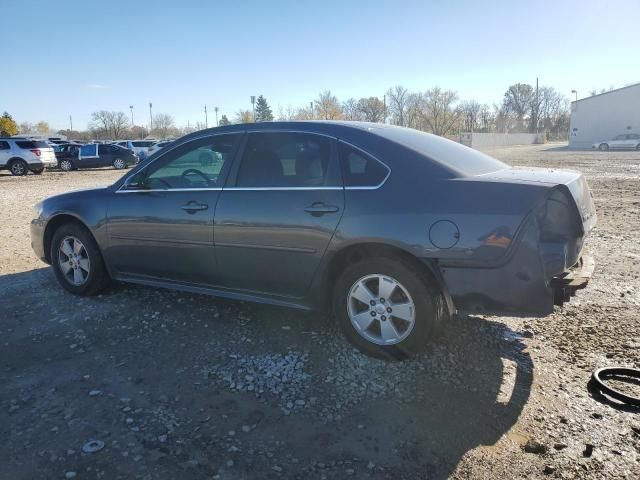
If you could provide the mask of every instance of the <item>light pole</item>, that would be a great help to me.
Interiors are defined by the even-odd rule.
[[[314,107],[313,109],[314,105],[312,100],[310,103],[310,111],[311,117],[313,120],[314,116]]]
[[[134,125],[133,108],[133,105],[130,105],[129,108],[130,108],[131,116],[131,124],[133,128]]]
[[[571,90],[571,93],[575,94],[575,101],[576,103],[578,99],[577,96],[577,91],[575,90]]]
[[[205,119],[205,128],[208,128],[208,116],[207,107],[205,103],[204,107]]]
[[[219,108],[217,106],[215,107],[214,108],[216,120],[216,127],[220,126],[219,125],[218,120],[218,112]]]
[[[252,106],[253,120],[254,124],[256,120],[255,115],[255,96],[251,96],[250,98]]]
[[[152,102],[149,102],[150,121],[150,133],[152,129],[153,131],[153,125],[152,108]]]
[[[73,116],[69,115],[70,125],[70,130],[73,131],[73,128],[72,117]]]

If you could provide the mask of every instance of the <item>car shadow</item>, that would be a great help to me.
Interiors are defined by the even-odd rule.
[[[81,298],[66,293],[57,283],[50,267],[30,271],[0,276],[0,315],[5,342],[0,360],[5,366],[0,393],[6,398],[27,397],[31,409],[74,411],[74,427],[60,429],[57,442],[68,448],[107,430],[110,439],[127,438],[141,448],[138,461],[127,460],[112,446],[100,453],[101,468],[107,477],[137,473],[140,463],[153,462],[153,468],[164,477],[207,478],[232,467],[237,478],[275,478],[274,464],[281,466],[286,477],[358,478],[448,478],[466,453],[480,446],[492,446],[513,429],[531,393],[534,368],[523,337],[500,322],[473,316],[451,318],[445,333],[417,357],[399,363],[373,359],[353,350],[325,315],[150,288],[116,285],[97,297]],[[305,405],[290,407],[284,394],[233,389],[219,372],[247,377],[247,366],[266,361],[280,364],[294,358],[304,376],[294,392]],[[52,425],[44,421],[34,425],[26,407],[11,416],[16,428],[23,428],[35,451],[47,447],[46,439]],[[51,466],[21,448],[15,457],[31,474]],[[126,398],[141,431],[132,432],[122,413],[121,398]],[[91,468],[94,457],[84,456],[75,459],[75,469]],[[269,369],[255,369],[252,381],[268,383]],[[175,424],[164,444],[156,438],[166,433],[167,417]],[[102,391],[99,401],[86,394],[94,387]],[[0,448],[0,455],[14,451],[9,442]],[[198,466],[185,473],[185,464]],[[240,430],[247,423],[251,433]]]

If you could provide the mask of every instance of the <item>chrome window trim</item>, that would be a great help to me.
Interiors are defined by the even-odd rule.
[[[344,190],[376,190],[382,187],[386,182],[390,176],[392,171],[390,167],[385,163],[370,153],[359,147],[341,139],[338,139],[338,141],[360,152],[373,159],[379,163],[387,169],[387,174],[384,178],[378,185],[374,186],[344,186]]]
[[[176,191],[180,192],[203,191],[220,191],[224,189],[220,187],[204,188],[180,188],[158,189],[133,189],[129,190],[121,188],[115,192],[116,194],[125,193],[136,193],[159,192],[165,192]]]
[[[315,190],[342,190],[345,188],[341,186],[324,186],[320,187],[226,187],[222,189],[225,191],[244,191],[242,190],[251,191],[302,191]]]

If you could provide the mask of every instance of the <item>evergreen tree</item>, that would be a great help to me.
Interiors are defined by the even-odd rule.
[[[231,125],[231,123],[225,114],[223,114],[219,122],[219,126]]]
[[[8,112],[4,112],[0,119],[0,136],[12,136],[18,134],[18,127],[16,123]]]
[[[257,99],[255,109],[255,121],[260,122],[273,121],[274,118],[271,109],[263,95],[260,95]]]

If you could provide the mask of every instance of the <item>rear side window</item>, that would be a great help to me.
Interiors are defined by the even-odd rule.
[[[305,133],[254,133],[249,136],[241,161],[237,181],[237,187],[282,188],[318,187],[327,186],[338,186],[336,167],[332,168],[331,140],[327,137]]]
[[[0,150],[6,150],[10,149],[9,143],[5,141],[0,141]]]
[[[382,184],[390,172],[389,168],[377,160],[361,151],[341,142],[339,144],[339,153],[345,187],[377,187]]]
[[[26,149],[32,149],[36,148],[36,142],[32,141],[16,141],[16,145],[21,148]]]
[[[36,141],[35,144],[36,148],[52,148],[47,142],[43,141]]]

